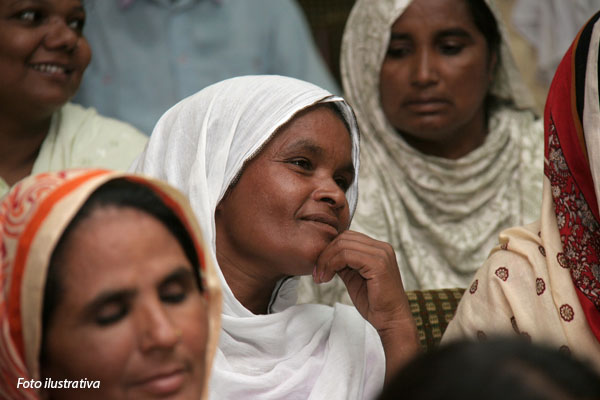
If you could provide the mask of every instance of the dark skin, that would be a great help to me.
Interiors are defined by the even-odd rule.
[[[50,118],[44,119],[37,121],[19,121],[0,115],[0,124],[3,128],[0,137],[0,175],[10,187],[19,180],[31,174],[32,169],[41,145],[47,134],[50,124]]]
[[[255,158],[248,163],[239,180],[218,205],[215,212],[217,259],[228,284],[238,300],[254,314],[265,314],[273,291],[278,281],[288,276],[312,274],[315,283],[328,282],[337,274],[342,278],[358,311],[379,333],[386,356],[386,380],[419,351],[417,332],[403,287],[393,248],[389,244],[375,240],[363,234],[347,230],[350,220],[346,191],[355,177],[352,164],[350,136],[342,121],[329,109],[318,108],[301,113],[279,131]]]
[[[79,87],[82,75],[90,60],[91,54],[89,46],[82,34],[85,17],[82,1],[78,0],[20,0],[0,3],[0,175],[10,186],[30,174],[43,142],[50,128],[52,114],[61,108],[76,92]]]
[[[381,68],[379,86],[382,108],[387,119],[408,144],[423,154],[454,160],[465,156],[482,145],[487,137],[487,125],[484,101],[494,77],[493,73],[497,59],[496,54],[490,51],[486,39],[475,24],[466,2],[453,0],[415,0],[392,25],[389,46]]]

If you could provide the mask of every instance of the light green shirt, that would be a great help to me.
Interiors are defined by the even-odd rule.
[[[95,167],[119,170],[126,170],[144,147],[147,140],[146,136],[129,124],[99,115],[93,108],[84,108],[79,105],[68,103],[53,115],[48,134],[42,144],[37,158],[33,166],[32,174],[71,168]],[[10,190],[10,186],[0,176],[0,199]]]

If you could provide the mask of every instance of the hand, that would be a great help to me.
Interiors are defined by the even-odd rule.
[[[336,237],[319,256],[313,275],[315,283],[329,282],[337,272],[346,285],[349,295],[360,314],[377,330],[381,338],[386,355],[386,379],[418,351],[419,346],[416,328],[402,282],[393,248],[387,243],[378,241],[358,232],[346,231]]]

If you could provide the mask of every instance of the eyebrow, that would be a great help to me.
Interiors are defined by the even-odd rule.
[[[47,0],[13,0],[9,5],[9,7],[17,6],[22,3],[38,4],[42,4],[47,5],[51,4],[51,1]],[[80,1],[80,5],[76,7],[72,9],[78,12],[85,12],[85,9],[83,5],[83,2]]]
[[[47,0],[14,0],[8,5],[12,6],[17,5],[21,3],[40,3],[47,4],[50,2]]]
[[[325,157],[325,150],[320,146],[315,143],[311,140],[307,139],[300,139],[289,146],[285,151],[285,153],[292,153],[300,151],[308,151],[312,156],[317,157]],[[351,174],[353,178],[355,174],[355,169],[353,163],[351,162],[339,169],[342,173],[346,173]]]
[[[287,153],[291,153],[299,151],[308,151],[311,155],[315,156],[320,157],[324,156],[324,149],[316,144],[312,140],[306,139],[301,139],[293,143],[284,151]]]
[[[467,31],[461,28],[449,28],[441,30],[435,34],[436,39],[450,36],[459,37],[470,38],[471,36]],[[392,32],[391,35],[390,40],[408,40],[412,39],[412,35],[406,33],[396,32]]]
[[[113,290],[109,290],[102,292],[98,295],[89,303],[85,306],[83,311],[84,315],[92,315],[97,310],[105,304],[109,303],[124,302],[130,302],[138,293],[137,289],[115,289]],[[193,272],[190,267],[180,266],[157,284],[159,287],[172,282],[183,281],[196,281]]]
[[[83,315],[92,315],[100,308],[105,304],[111,303],[124,302],[128,302],[132,300],[137,294],[137,290],[133,289],[117,289],[113,290],[109,290],[102,292],[97,296],[89,303],[84,307],[83,311]]]
[[[200,292],[203,292],[203,289],[201,285],[201,280],[198,282],[199,272],[197,276],[189,266],[180,266],[160,282],[159,287],[174,282],[193,282],[198,288]]]

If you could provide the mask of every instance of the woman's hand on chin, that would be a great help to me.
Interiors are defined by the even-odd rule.
[[[316,283],[328,282],[337,274],[341,277],[355,306],[362,316],[373,325],[380,335],[386,356],[386,381],[406,362],[418,351],[419,347],[417,332],[402,282],[393,247],[387,243],[375,240],[363,234],[352,231],[345,231],[335,238],[320,255],[313,273],[313,278]]]

